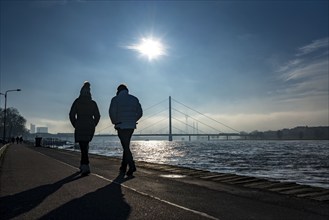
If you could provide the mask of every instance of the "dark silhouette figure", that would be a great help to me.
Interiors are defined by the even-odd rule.
[[[121,184],[130,178],[124,178],[124,175],[118,175],[113,182],[93,192],[88,193],[81,197],[74,199],[41,217],[40,219],[91,219],[95,220],[98,219],[121,220],[128,219],[131,212],[131,206],[125,201],[124,196],[121,189]]]
[[[36,207],[50,195],[55,192],[65,184],[75,180],[79,178],[79,173],[75,173],[59,181],[54,183],[41,186],[25,191],[12,195],[0,197],[0,213],[1,219],[5,220],[13,218],[29,211]]]
[[[140,104],[138,99],[134,96],[129,94],[127,86],[122,84],[117,87],[117,93],[115,97],[113,97],[110,104],[109,113],[110,118],[116,129],[123,148],[123,155],[120,170],[120,172],[125,173],[128,165],[129,165],[129,169],[127,173],[128,176],[132,176],[136,169],[132,154],[130,150],[130,145],[131,137],[136,127],[137,122],[142,116],[143,112]]]
[[[23,137],[21,136],[19,140],[22,145],[23,142]]]
[[[19,137],[17,135],[16,140],[17,145],[19,142]]]
[[[15,137],[12,137],[11,140],[11,141],[14,145],[15,141]]]
[[[72,125],[75,129],[75,142],[78,142],[80,147],[81,153],[80,170],[82,175],[88,175],[90,172],[88,150],[89,152],[89,143],[92,139],[94,135],[95,129],[100,119],[100,115],[98,107],[96,102],[92,99],[90,91],[90,83],[86,81],[81,89],[79,97],[73,102],[69,115],[70,121]]]

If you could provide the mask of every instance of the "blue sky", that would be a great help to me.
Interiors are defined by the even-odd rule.
[[[27,128],[31,122],[37,126],[48,126],[51,133],[64,132],[74,132],[68,120],[68,113],[72,103],[77,96],[84,81],[90,80],[93,98],[97,102],[101,112],[101,120],[97,131],[109,132],[110,121],[108,115],[108,107],[118,85],[123,82],[127,84],[131,93],[137,96],[145,109],[171,96],[188,106],[240,131],[273,130],[298,126],[328,126],[328,1],[20,1],[1,1],[1,62],[0,89],[2,93],[9,89],[19,88],[23,91],[8,93],[8,107],[15,107],[27,120]],[[128,48],[148,36],[159,39],[167,49],[165,55],[151,61]],[[4,107],[3,95],[0,107]],[[227,131],[219,126],[220,130]]]

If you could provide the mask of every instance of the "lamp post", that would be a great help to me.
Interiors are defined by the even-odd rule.
[[[5,101],[4,116],[4,121],[3,136],[3,141],[6,141],[6,119],[7,103],[7,93],[10,92],[17,91],[21,91],[21,89],[14,89],[12,90],[7,90],[4,95],[5,97]]]
[[[0,96],[1,95],[5,96],[6,95],[0,92]],[[0,108],[1,106],[1,98],[0,100]]]
[[[1,95],[5,96],[5,94],[0,92],[0,96]],[[1,101],[0,103],[0,109],[1,107]],[[3,142],[5,141],[3,140],[2,140]],[[1,99],[0,98],[0,100],[1,100]]]

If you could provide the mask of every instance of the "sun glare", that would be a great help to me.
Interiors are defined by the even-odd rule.
[[[156,59],[166,54],[166,50],[164,46],[161,42],[162,41],[154,39],[151,37],[147,38],[142,38],[140,42],[137,44],[135,44],[127,47],[130,49],[137,51],[140,55],[147,57],[149,61],[155,60]]]

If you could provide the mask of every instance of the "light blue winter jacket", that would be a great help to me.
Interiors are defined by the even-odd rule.
[[[135,129],[137,121],[141,118],[143,113],[142,110],[141,106],[138,99],[134,96],[129,94],[127,90],[121,90],[118,95],[112,98],[109,110],[109,115],[112,122],[115,126],[115,128],[124,129]]]

